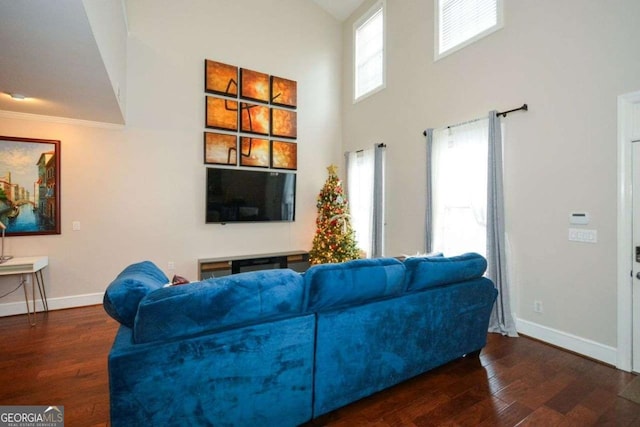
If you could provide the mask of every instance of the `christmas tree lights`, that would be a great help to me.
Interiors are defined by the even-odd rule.
[[[310,252],[310,260],[311,264],[337,263],[359,258],[359,250],[356,245],[355,234],[350,221],[348,201],[340,180],[337,174],[337,168],[334,164],[327,168],[329,175],[317,199],[317,205],[318,213],[316,221],[317,229],[313,241],[313,246]]]

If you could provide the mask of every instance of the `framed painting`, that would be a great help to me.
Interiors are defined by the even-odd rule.
[[[295,138],[297,137],[297,113],[294,111],[272,108],[271,115],[271,135],[276,137]]]
[[[224,134],[209,132],[204,132],[204,163],[206,164],[237,165],[237,136],[235,135]]]
[[[238,93],[238,67],[210,60],[205,60],[205,91],[211,93],[233,97],[237,97]]]
[[[270,86],[269,75],[267,74],[240,68],[241,94],[241,98],[267,103],[269,102]]]
[[[240,123],[241,131],[244,132],[253,133],[263,135],[268,135],[269,133],[270,120],[269,107],[263,105],[241,102],[241,116]]]
[[[278,141],[273,140],[271,147],[271,167],[277,169],[282,169],[297,170],[297,143],[294,142]]]
[[[60,173],[60,141],[0,136],[0,222],[6,226],[6,236],[29,235],[61,234]]]
[[[297,108],[297,82],[295,81],[273,76],[271,78],[271,103],[274,105],[284,106],[293,108]]]
[[[238,102],[228,99],[206,96],[206,127],[211,128],[232,131],[238,131]]]
[[[268,168],[270,163],[270,148],[269,141],[266,139],[247,137],[241,137],[240,165],[242,166],[263,167]]]

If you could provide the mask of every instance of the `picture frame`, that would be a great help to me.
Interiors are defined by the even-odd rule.
[[[288,107],[296,109],[297,105],[297,82],[295,81],[275,76],[271,76],[270,83],[270,96],[271,104],[275,105]]]
[[[237,166],[238,162],[237,136],[235,135],[210,132],[204,132],[204,163],[209,164],[228,165]]]
[[[271,108],[271,135],[275,137],[282,137],[295,139],[297,136],[297,113],[294,111],[276,108]]]
[[[215,61],[205,59],[205,92],[238,98],[238,67],[231,65]]]
[[[244,132],[262,135],[268,135],[270,127],[270,110],[268,106],[265,105],[242,102],[240,104],[240,130]]]
[[[248,137],[240,137],[240,165],[243,166],[259,167],[268,168],[270,164],[270,147],[269,140],[260,138]]]
[[[270,80],[268,74],[242,68],[240,70],[241,94],[241,98],[260,102],[264,103],[268,103],[270,98]]]
[[[60,171],[61,145],[59,140],[51,140],[4,136],[0,136],[0,220],[6,227],[5,236],[14,236],[61,234],[61,198]]]
[[[297,170],[297,143],[295,142],[273,140],[271,143],[271,168],[278,169]]]
[[[232,131],[238,131],[238,102],[233,100],[210,96],[206,96],[206,121],[205,126],[209,128]]]

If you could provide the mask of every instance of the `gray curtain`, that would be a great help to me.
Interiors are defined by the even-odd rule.
[[[374,153],[374,187],[372,229],[372,249],[371,253],[372,258],[381,257],[384,255],[384,161],[386,146],[383,144],[375,144]]]
[[[431,253],[433,249],[433,228],[432,223],[433,219],[432,202],[432,182],[431,167],[428,167],[426,172],[426,197],[425,224],[425,253]],[[425,130],[426,141],[427,145],[427,166],[432,164],[431,154],[432,156],[433,133],[434,129],[430,128],[430,129]]]
[[[373,188],[372,215],[371,217],[372,221],[370,229],[371,233],[371,245],[369,252],[371,258],[381,257],[384,256],[384,225],[385,221],[384,214],[384,203],[385,159],[386,145],[382,144],[374,144],[374,151],[373,180]],[[345,152],[345,169],[347,196],[350,199],[349,192],[352,184],[348,180],[350,169],[355,166],[351,164],[350,157],[351,152]]]
[[[510,296],[507,272],[504,211],[502,141],[500,118],[495,110],[489,112],[488,171],[487,214],[487,258],[488,264],[487,277],[493,281],[499,293],[490,318],[489,331],[514,337],[518,336],[510,307]]]
[[[350,168],[354,166],[351,164],[349,156],[350,156],[350,152],[346,151],[348,152],[344,152],[345,171],[344,176],[343,183],[345,184],[345,188],[347,193],[347,199],[349,199],[349,180],[348,180]]]

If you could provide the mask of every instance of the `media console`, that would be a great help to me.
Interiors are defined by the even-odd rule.
[[[309,254],[305,251],[291,251],[285,252],[261,254],[241,256],[203,259],[198,259],[198,268],[199,280],[204,280],[215,277],[220,277],[244,272],[269,269],[288,268],[298,272],[305,272],[309,267]]]

